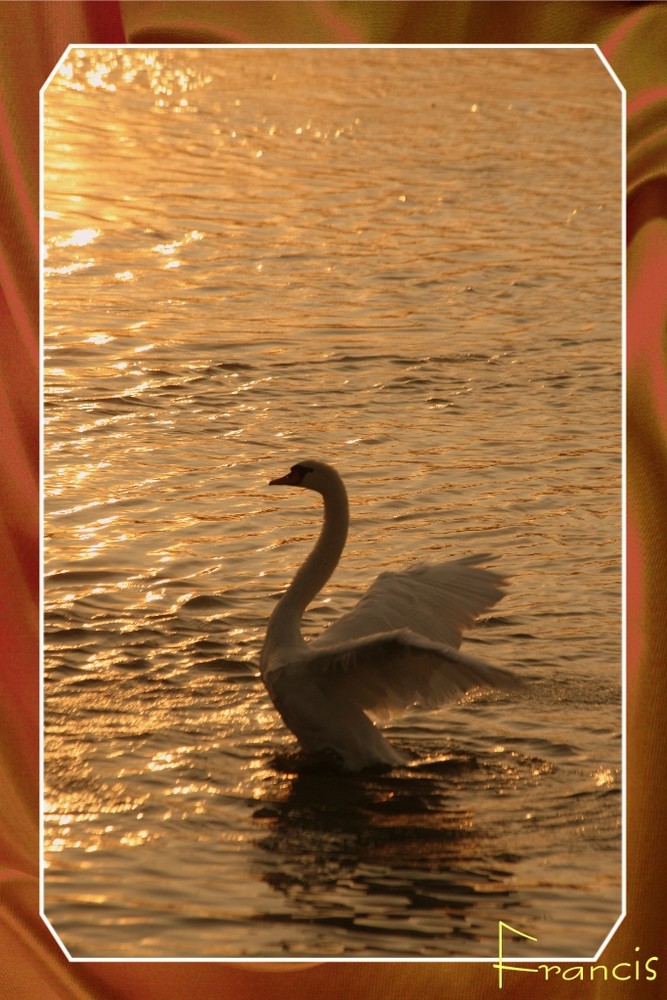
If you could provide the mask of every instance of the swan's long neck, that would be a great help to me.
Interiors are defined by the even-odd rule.
[[[267,662],[272,653],[291,650],[295,651],[305,645],[300,628],[301,619],[306,608],[332,575],[338,563],[346,541],[349,522],[349,510],[347,494],[342,480],[338,477],[327,484],[327,490],[323,493],[324,507],[324,521],[319,537],[312,551],[297,572],[288,588],[276,606],[269,620],[262,660]]]

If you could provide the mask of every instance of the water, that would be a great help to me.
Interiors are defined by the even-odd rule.
[[[539,939],[516,944],[514,953],[589,957],[597,950],[620,912],[621,656],[620,489],[621,485],[620,96],[592,51],[238,50],[73,51],[48,91],[45,109],[45,911],[69,951],[77,957],[485,957],[495,955],[499,919]],[[317,497],[267,488],[267,481],[307,456],[335,462],[352,496],[352,531],[340,568],[307,613],[303,628],[311,636],[352,604],[381,569],[489,551],[511,583],[504,601],[468,634],[463,648],[528,679],[522,695],[477,695],[437,712],[409,714],[388,730],[412,762],[387,774],[342,775],[300,770],[293,740],[271,706],[255,667],[267,617],[320,525]]]

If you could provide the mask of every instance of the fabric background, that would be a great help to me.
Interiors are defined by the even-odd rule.
[[[510,43],[597,42],[628,92],[628,327],[627,362],[628,522],[626,551],[628,571],[628,915],[600,960],[607,965],[658,955],[656,981],[543,981],[542,976],[507,973],[502,997],[655,997],[667,995],[667,923],[664,918],[667,865],[667,754],[664,749],[667,696],[667,435],[666,333],[667,327],[667,6],[647,3],[515,2],[238,3],[234,2],[8,2],[0,3],[0,765],[0,1000],[203,998],[267,1000],[304,997],[399,1000],[418,995],[427,1000],[466,996],[483,1000],[498,993],[497,975],[487,963],[335,963],[275,973],[216,963],[68,963],[38,914],[39,678],[39,296],[38,266],[39,90],[68,43],[263,42]]]

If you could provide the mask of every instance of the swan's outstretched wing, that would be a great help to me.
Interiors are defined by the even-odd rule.
[[[512,675],[459,652],[430,642],[405,630],[347,642],[332,648],[313,650],[294,660],[274,667],[266,672],[264,679],[273,701],[289,729],[295,734],[303,750],[310,754],[333,753],[347,769],[354,770],[376,764],[396,765],[404,761],[403,755],[388,744],[370,718],[384,721],[412,706],[433,708],[474,688],[516,689],[523,685]]]
[[[324,693],[336,698],[342,697],[357,707],[383,721],[413,706],[428,709],[435,708],[476,688],[518,689],[523,685],[513,674],[458,651],[427,640],[406,630],[345,642],[334,647],[312,650],[302,662]]]
[[[432,641],[456,648],[460,645],[462,631],[471,625],[477,616],[495,604],[504,594],[502,587],[505,581],[500,575],[479,565],[491,557],[477,555],[437,564],[420,563],[399,572],[385,572],[379,576],[353,609],[332,624],[309,644],[314,648],[328,647],[373,635],[407,629]]]

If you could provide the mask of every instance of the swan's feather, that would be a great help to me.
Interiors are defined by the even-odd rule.
[[[404,757],[386,741],[371,719],[383,722],[411,707],[434,708],[479,687],[512,690],[523,686],[514,676],[455,650],[428,641],[406,630],[373,636],[306,653],[281,665],[276,665],[263,676],[275,706],[306,752],[317,756],[324,754],[336,756],[345,768],[355,770],[377,764],[395,765],[404,762]]]
[[[406,629],[430,640],[458,649],[463,630],[471,626],[478,616],[496,603],[503,595],[504,578],[479,564],[491,557],[475,555],[444,563],[419,563],[402,571],[382,573],[350,612],[341,617],[310,642],[311,648],[329,647],[355,639],[361,639],[370,635]]]
[[[434,709],[476,688],[515,690],[522,685],[512,674],[454,649],[428,640],[406,629],[367,637],[327,648],[320,648],[304,657],[309,671],[318,675],[323,690],[332,695],[342,696],[366,712],[383,721],[412,707]]]

